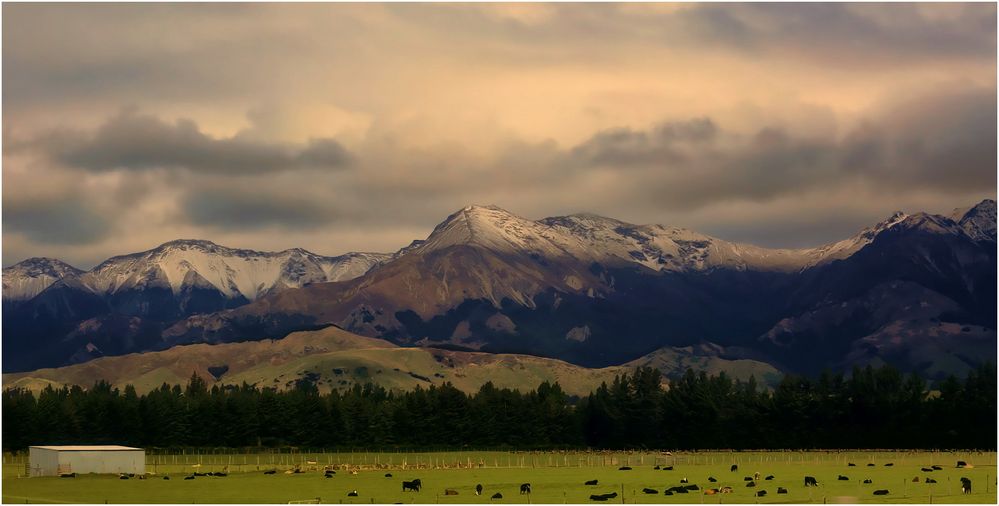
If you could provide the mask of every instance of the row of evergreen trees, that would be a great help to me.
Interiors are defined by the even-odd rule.
[[[733,381],[723,373],[715,376],[690,371],[667,386],[657,369],[643,368],[619,377],[583,398],[569,398],[557,384],[545,383],[527,393],[486,384],[470,396],[448,384],[395,393],[375,385],[355,386],[347,391],[322,394],[306,380],[287,392],[243,386],[210,387],[195,374],[186,387],[165,385],[141,397],[130,385],[121,391],[101,381],[89,389],[48,387],[37,395],[19,388],[3,391],[3,448],[15,451],[34,444],[124,444],[166,448],[186,446],[237,447],[265,446],[403,448],[443,446],[538,448],[566,447],[711,449],[716,448],[996,448],[996,368],[990,364],[971,372],[965,380],[947,379],[931,394],[920,377],[903,375],[891,367],[855,369],[849,377],[825,373],[816,379],[787,375],[774,391],[761,390],[754,381]]]

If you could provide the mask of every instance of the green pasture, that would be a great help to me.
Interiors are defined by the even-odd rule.
[[[400,503],[597,503],[589,500],[590,494],[619,493],[610,503],[996,503],[996,454],[963,452],[711,452],[662,454],[656,453],[516,452],[365,453],[326,453],[306,454],[217,454],[147,455],[147,471],[158,473],[144,480],[121,480],[114,476],[80,476],[76,478],[24,478],[23,456],[5,456],[3,464],[3,503],[285,503],[320,498],[323,503],[344,504]],[[663,489],[680,484],[681,477],[700,487],[702,491],[664,496]],[[401,492],[401,480],[420,478],[424,487],[420,493]],[[225,467],[228,477],[199,477],[191,481],[182,479],[193,472],[221,471]],[[965,496],[960,490],[960,477],[972,479],[974,493]],[[732,486],[733,494],[705,495],[703,489]],[[761,477],[755,488],[747,488],[744,478],[759,471]],[[337,475],[324,479],[322,468],[327,465],[338,466]],[[532,495],[519,495],[519,484],[531,482]],[[805,475],[816,477],[819,487],[803,487]],[[926,473],[919,469],[938,464],[945,469]],[[967,461],[973,468],[955,469],[956,460]],[[888,496],[872,496],[875,489],[889,489]],[[476,483],[484,486],[483,496],[473,494]],[[655,465],[673,465],[673,471],[655,470]],[[306,471],[300,474],[283,473],[297,466]],[[584,486],[583,481],[598,479],[598,486]],[[263,475],[264,469],[278,469],[277,475]],[[776,495],[778,487],[788,488],[789,494]],[[646,487],[658,490],[656,495],[642,493]],[[445,488],[455,490],[459,495],[444,495]],[[937,480],[936,484],[924,484],[926,476]],[[768,491],[765,497],[754,496],[759,489]],[[738,472],[729,471],[732,464],[740,466]],[[845,481],[836,480],[840,474],[850,478]],[[498,491],[503,499],[489,498]],[[631,471],[617,470],[622,466],[631,466]],[[717,483],[709,483],[708,476],[717,478]],[[359,497],[346,496],[355,489]]]

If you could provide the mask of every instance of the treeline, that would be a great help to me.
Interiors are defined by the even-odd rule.
[[[733,381],[724,374],[712,376],[690,372],[666,385],[658,370],[646,368],[619,377],[583,398],[569,398],[557,384],[545,383],[527,393],[486,384],[470,396],[448,384],[395,393],[375,385],[355,386],[347,391],[320,394],[314,384],[303,380],[287,392],[243,386],[210,387],[195,374],[185,387],[165,385],[141,397],[130,385],[121,391],[101,381],[89,389],[48,387],[36,395],[20,388],[3,391],[3,448],[16,451],[37,444],[122,444],[164,448],[197,446],[214,447],[292,446],[318,448],[361,447],[382,449],[445,446],[540,448],[554,447],[711,449],[790,448],[996,448],[996,366],[987,364],[972,372],[963,381],[950,377],[929,394],[925,382],[917,376],[906,376],[891,367],[855,369],[849,377],[825,373],[814,379],[787,375],[773,392],[762,389],[751,379],[747,382]]]

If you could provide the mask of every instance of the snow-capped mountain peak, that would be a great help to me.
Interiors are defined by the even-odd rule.
[[[28,300],[58,281],[68,277],[73,277],[81,275],[83,271],[57,259],[40,257],[36,257],[27,259],[12,266],[2,269],[2,289],[3,299],[14,301]]]
[[[970,208],[955,210],[951,217],[964,231],[968,236],[977,241],[989,241],[996,242],[997,236],[996,232],[997,224],[996,201],[991,199],[986,199],[978,204]]]

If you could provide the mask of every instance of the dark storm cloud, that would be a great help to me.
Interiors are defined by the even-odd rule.
[[[68,195],[40,200],[12,202],[5,198],[3,213],[3,230],[21,234],[33,241],[42,244],[67,245],[78,245],[102,241],[108,235],[112,227],[111,221],[99,213],[82,197]]]
[[[195,191],[184,198],[183,212],[186,218],[193,224],[228,230],[252,230],[273,227],[288,229],[310,229],[331,222],[334,217],[331,209],[319,203],[303,198],[263,192],[252,193],[221,190],[223,191]]]
[[[687,121],[664,122],[647,131],[637,131],[627,127],[610,129],[599,132],[586,141],[571,149],[570,155],[574,163],[586,165],[610,165],[624,167],[659,162],[678,162],[684,160],[683,149],[679,144],[696,145],[708,143],[716,137],[718,130],[714,122],[708,118],[698,118]]]
[[[53,132],[37,139],[31,144],[55,159],[69,166],[93,171],[128,170],[144,170],[162,168],[182,168],[197,172],[237,175],[263,173],[302,168],[317,168],[336,169],[344,167],[351,162],[351,155],[335,139],[313,139],[304,147],[257,141],[237,136],[229,138],[215,138],[203,133],[193,121],[181,119],[171,124],[153,116],[141,114],[133,110],[126,110],[112,117],[91,134],[69,131]]]

